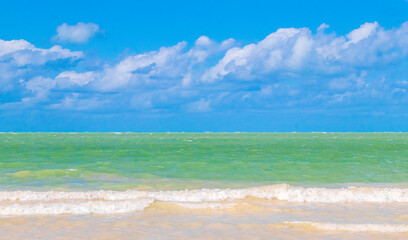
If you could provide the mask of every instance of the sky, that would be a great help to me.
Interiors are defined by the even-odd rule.
[[[408,0],[373,1],[335,1],[264,1],[258,0],[208,1],[103,1],[16,1],[3,1],[0,10],[0,131],[71,131],[97,131],[176,132],[229,131],[267,132],[354,131],[361,132],[408,131]]]

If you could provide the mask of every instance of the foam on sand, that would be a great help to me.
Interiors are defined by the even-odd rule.
[[[0,215],[10,216],[29,215],[49,215],[72,214],[78,215],[89,214],[117,214],[141,211],[153,203],[154,199],[137,199],[139,200],[127,201],[86,201],[80,202],[76,201],[70,202],[45,202],[35,203],[14,203],[0,206]]]
[[[293,222],[285,222],[285,224],[297,226],[310,227],[316,228],[320,230],[336,231],[359,232],[371,232],[392,233],[397,233],[395,232],[403,233],[408,232],[408,225],[404,224],[343,224],[333,223],[311,222],[301,222],[295,221]]]

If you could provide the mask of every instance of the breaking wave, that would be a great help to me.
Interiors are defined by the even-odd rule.
[[[140,191],[136,190],[118,191],[107,191],[103,190],[97,191],[72,192],[52,191],[45,192],[25,191],[0,191],[0,215],[22,215],[45,214],[111,214],[141,211],[156,201],[174,203],[189,209],[206,208],[218,209],[232,207],[234,203],[224,203],[220,201],[231,201],[253,197],[263,199],[273,199],[292,202],[325,203],[344,203],[348,202],[363,203],[408,203],[408,189],[402,188],[387,188],[353,187],[335,189],[323,188],[315,188],[297,187],[286,184],[278,184],[269,186],[240,189],[212,189],[169,191]]]

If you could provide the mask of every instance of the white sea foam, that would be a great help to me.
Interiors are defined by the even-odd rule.
[[[24,203],[14,202],[10,204],[4,204],[0,205],[0,215],[10,216],[11,215],[15,216],[22,215],[47,215],[70,214],[115,214],[141,211],[153,203],[154,199],[141,199],[129,201],[86,201],[80,202],[76,201],[70,202],[22,202]]]
[[[175,203],[179,206],[190,209],[221,209],[232,208],[236,206],[238,204],[232,203],[216,203],[208,202],[204,202],[202,203]]]
[[[402,224],[343,224],[333,223],[311,222],[301,222],[296,221],[292,222],[284,222],[291,225],[310,226],[322,230],[337,231],[360,232],[378,232],[385,233],[404,232],[408,232],[408,225]]]
[[[283,200],[291,202],[331,203],[350,202],[392,203],[408,203],[408,188],[384,188],[352,187],[335,189],[321,188],[314,188],[296,187],[285,184],[275,185],[242,189],[208,189],[192,190],[170,191],[140,191],[136,190],[118,191],[103,191],[66,192],[52,191],[45,192],[25,191],[0,191],[0,201],[44,201],[67,200],[108,200],[112,201],[125,200],[129,200],[141,198],[151,198],[160,201],[187,202],[221,201],[226,200],[242,199],[249,196],[258,198]]]
[[[189,208],[219,208],[232,207],[221,201],[230,201],[252,197],[264,199],[274,199],[292,202],[327,203],[343,203],[347,202],[364,203],[408,203],[408,189],[404,188],[361,188],[353,187],[336,189],[296,187],[285,184],[275,185],[242,189],[209,189],[193,190],[171,191],[139,191],[135,190],[119,191],[94,191],[74,192],[52,191],[45,192],[25,191],[4,191],[0,192],[0,215],[43,214],[57,214],[70,213],[75,214],[98,213],[102,214],[109,213],[122,213],[142,210],[155,201],[169,202]]]

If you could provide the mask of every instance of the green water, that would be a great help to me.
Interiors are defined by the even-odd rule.
[[[298,185],[307,184],[318,185],[342,183],[408,183],[408,134],[402,133],[217,133],[80,133],[76,134],[62,133],[0,133],[0,189],[110,189],[115,190],[136,189],[158,189],[258,185],[270,184],[283,182]]]

